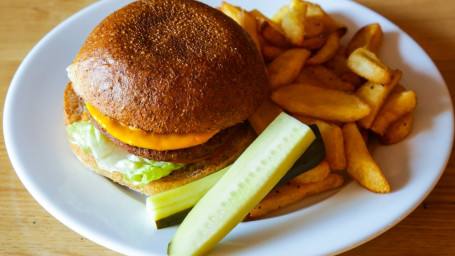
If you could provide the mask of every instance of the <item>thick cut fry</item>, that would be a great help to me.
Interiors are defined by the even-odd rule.
[[[288,13],[290,8],[289,5],[287,5],[282,7],[272,16],[271,20],[278,24],[281,24],[284,16]]]
[[[329,69],[321,65],[306,65],[301,71],[299,75],[296,80],[296,82],[303,83],[307,83],[331,89],[341,90],[343,91],[352,92],[356,89],[353,85],[344,81],[340,78],[333,72]]]
[[[312,169],[301,174],[292,179],[293,182],[296,182],[302,184],[306,184],[310,183],[319,182],[325,179],[329,176],[331,170],[329,164],[326,160],[322,160],[317,166]]]
[[[342,80],[351,84],[355,87],[357,88],[361,86],[364,82],[364,79],[356,74],[350,70],[349,70],[345,72],[343,72],[340,76],[340,77]]]
[[[347,61],[346,57],[342,56],[341,56],[337,54],[338,55],[336,55],[328,61],[323,64],[325,67],[331,70],[337,75],[341,77],[341,75],[345,72],[349,70],[348,65],[347,67]]]
[[[322,18],[314,16],[310,16],[312,17],[307,17],[305,20],[304,26],[305,30],[304,33],[305,38],[309,38],[318,36],[324,33],[325,27],[324,20],[323,22]]]
[[[284,35],[284,31],[282,29],[280,24],[275,22],[267,17],[258,10],[255,9],[249,12],[251,16],[255,18],[258,24],[258,28],[259,33],[267,42],[279,47],[284,48],[289,48],[291,44]]]
[[[241,8],[236,6],[231,5],[223,1],[221,5],[220,10],[225,14],[231,18],[244,28],[248,33],[256,45],[260,53],[261,53],[261,47],[259,38],[258,33],[256,19],[247,12]]]
[[[315,123],[316,123],[320,132],[325,146],[326,152],[326,156],[325,158],[329,164],[332,170],[344,170],[347,164],[345,151],[344,146],[344,140],[342,131],[340,127],[334,124],[328,123],[318,119]]]
[[[297,83],[303,83],[321,87],[328,88],[321,79],[318,78],[308,67],[309,66],[304,66],[300,72],[298,76],[295,81]]]
[[[266,21],[261,24],[260,29],[260,35],[269,43],[273,45],[277,46],[281,48],[288,48],[290,47],[290,43],[287,39],[282,33],[277,30]]]
[[[366,117],[360,120],[359,120],[358,124],[362,127],[366,129],[370,128],[377,114],[392,91],[398,83],[402,76],[402,72],[398,70],[392,72],[392,78],[390,82],[385,84],[380,84],[373,82],[368,81],[363,85],[356,91],[356,95],[369,105],[371,110],[370,114]]]
[[[345,46],[341,44],[340,44],[337,50],[337,52],[335,56],[339,56],[343,57],[347,56],[347,50]]]
[[[292,181],[287,184],[282,185],[272,190],[249,214],[248,219],[256,219],[261,217],[268,213],[278,210],[284,207],[299,201],[308,196],[324,192],[330,190],[338,188],[343,184],[344,180],[342,176],[334,173],[331,173],[327,178],[321,181],[316,183],[300,184]]]
[[[343,125],[342,129],[345,142],[345,147],[347,158],[347,171],[349,175],[361,185],[373,192],[378,193],[386,193],[390,192],[390,187],[386,179],[378,166],[370,154],[367,147],[357,126],[355,123],[347,123]]]
[[[269,62],[274,60],[277,57],[283,53],[284,53],[285,49],[281,48],[278,47],[273,45],[263,44],[262,47],[262,53],[265,60],[265,61]]]
[[[284,52],[284,53],[274,59],[268,67],[269,77],[269,85],[274,89],[279,87],[293,82],[297,77],[300,71],[307,59],[311,53],[305,49],[294,48]]]
[[[383,135],[392,123],[396,122],[400,118],[414,110],[417,104],[417,99],[416,95],[414,91],[409,90],[409,91],[393,91],[377,115],[370,129],[377,134]]]
[[[366,103],[370,106],[371,110],[370,114],[366,117],[358,121],[359,126],[366,129],[370,128],[371,125],[379,110],[382,106],[391,90],[390,86],[388,86],[390,83],[384,85],[369,81],[368,81],[360,87],[358,89],[355,94],[360,98]]]
[[[349,43],[347,47],[347,54],[349,55],[356,49],[362,47],[376,54],[378,54],[382,42],[383,34],[382,28],[379,24],[375,23],[371,24],[365,26],[358,30]]]
[[[330,121],[345,122],[351,122],[356,121],[368,115],[370,111],[369,106],[353,94],[341,91],[323,88],[306,84],[292,84],[280,88],[272,93],[271,97],[278,105],[294,114],[310,116]]]
[[[321,120],[313,117],[311,117],[297,114],[293,114],[292,116],[303,123],[307,125],[316,124],[316,121]]]
[[[242,26],[248,33],[251,37],[255,44],[259,52],[261,53],[261,46],[257,29],[257,24],[255,19],[247,12],[243,11],[243,19]]]
[[[307,62],[309,64],[321,64],[329,60],[334,56],[335,56],[339,47],[340,43],[339,37],[337,33],[336,32],[332,32],[328,37],[323,47],[318,50],[316,54],[311,57]]]
[[[269,18],[259,11],[260,10],[255,9],[249,12],[258,22],[259,27],[263,25],[266,22],[271,26],[278,32],[282,34],[284,33],[281,28],[280,23],[278,23]]]
[[[305,124],[308,125],[316,124],[319,121],[325,122],[331,125],[339,126],[343,124],[340,122],[335,122],[331,121],[331,122],[323,120],[322,120],[319,118],[312,117],[303,115],[296,114],[292,114],[292,116],[300,121]]]
[[[327,36],[321,35],[322,36],[318,36],[307,38],[305,38],[301,47],[310,50],[317,50],[324,46],[325,43],[327,39]]]
[[[325,15],[326,16],[328,16],[324,10],[318,4],[308,3],[307,14],[308,17],[313,17],[311,18],[317,17],[315,18],[325,19]],[[324,22],[328,22],[325,20],[324,20]]]
[[[306,15],[308,19],[313,18],[318,18],[322,20],[323,21],[325,33],[330,33],[334,31],[336,31],[338,35],[340,38],[346,33],[347,29],[345,25],[340,23],[336,21],[322,9],[319,5],[308,2],[307,3],[308,7],[307,8],[307,15]]]
[[[365,128],[358,127],[363,139],[364,140],[366,145],[368,145],[368,142],[370,138],[370,131],[367,129],[363,129]]]
[[[221,4],[220,9],[223,13],[231,18],[235,21],[240,25],[242,25],[243,21],[243,12],[242,8],[238,7],[239,6],[234,6],[228,3],[223,1]]]
[[[355,73],[360,76],[370,81],[375,82],[380,84],[384,84],[389,83],[391,79],[391,75],[390,68],[383,63],[374,53],[364,48],[358,48],[349,55],[347,60],[347,64],[350,69]]]
[[[283,30],[285,35],[289,40],[293,44],[297,46],[302,46],[304,39],[305,20],[307,9],[307,3],[299,0],[291,0],[288,11],[284,15],[281,20],[281,26]]]
[[[336,55],[328,61],[324,63],[324,66],[331,70],[337,75],[344,81],[351,84],[356,88],[360,87],[363,83],[363,78],[354,73],[348,68],[347,64],[347,60],[345,56],[339,54],[340,52],[339,50],[337,54],[338,55]]]
[[[265,99],[261,106],[249,117],[249,121],[252,127],[258,135],[262,133],[267,127],[283,110],[269,99]]]
[[[388,145],[397,143],[403,140],[411,133],[413,120],[413,113],[411,112],[402,117],[398,120],[392,124],[390,126],[384,134],[384,135],[380,137],[380,143]]]

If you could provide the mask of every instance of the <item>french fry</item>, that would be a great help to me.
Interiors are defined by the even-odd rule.
[[[243,11],[243,15],[242,17],[243,19],[242,26],[248,33],[251,37],[257,48],[260,54],[261,52],[261,46],[257,29],[257,24],[255,19],[247,12]]]
[[[295,46],[302,47],[307,49],[314,50],[321,48],[327,40],[327,36],[333,32],[336,32],[339,38],[345,34],[347,29],[346,26],[332,19],[328,14],[324,12],[320,6],[309,2],[298,0],[292,0],[290,4],[279,9],[271,19],[277,24],[280,24],[286,36]]]
[[[351,84],[356,88],[360,87],[363,83],[364,82],[363,78],[362,78],[350,70],[349,70],[345,72],[343,72],[340,76],[340,77],[342,80]]]
[[[321,120],[323,119],[308,116],[296,114],[292,114],[293,117],[305,124],[308,125],[316,124],[319,121],[325,122],[331,125],[339,126],[343,124],[340,122],[329,121]]]
[[[302,184],[290,181],[289,184],[285,184],[278,187],[271,191],[249,214],[248,219],[256,219],[261,217],[268,213],[278,210],[284,207],[299,201],[308,196],[324,192],[330,190],[338,188],[343,184],[344,180],[342,176],[334,173],[331,173],[327,178],[319,182],[314,183]]]
[[[284,35],[273,27],[270,23],[266,21],[267,22],[263,22],[260,28],[260,35],[269,43],[273,45],[277,46],[281,48],[288,48],[290,47],[290,43]]]
[[[310,183],[319,182],[323,180],[329,176],[330,174],[330,167],[329,163],[325,160],[322,160],[317,166],[312,169],[301,174],[292,179],[293,182],[296,182],[302,184],[306,184]]]
[[[413,120],[413,113],[411,112],[402,117],[398,120],[392,124],[390,126],[384,134],[384,135],[380,137],[380,143],[388,145],[397,143],[403,140],[411,133]]]
[[[359,127],[358,128],[362,136],[363,140],[364,140],[366,145],[368,145],[368,144],[370,137],[370,130]]]
[[[347,50],[345,46],[341,44],[340,44],[337,50],[337,52],[335,56],[339,56],[343,57],[347,56]]]
[[[265,99],[261,106],[250,116],[248,120],[252,127],[258,135],[262,133],[267,127],[283,110],[269,99]]]
[[[341,91],[323,88],[306,84],[292,84],[290,85],[282,87],[271,93],[271,99],[280,106],[292,113],[314,117],[325,120],[340,122],[351,122],[356,121],[365,117],[369,114],[370,110],[369,106],[353,94]]]
[[[325,33],[330,33],[334,31],[336,31],[340,39],[346,32],[347,28],[345,25],[340,23],[336,21],[322,9],[319,5],[308,2],[307,3],[308,7],[307,8],[307,12],[306,16],[308,19],[315,18],[322,20],[324,27]]]
[[[269,43],[282,48],[288,48],[292,45],[290,43],[284,35],[284,32],[280,24],[275,22],[267,17],[258,10],[255,9],[249,12],[257,21],[259,26],[258,30],[260,35]]]
[[[265,61],[269,62],[274,60],[277,57],[283,53],[284,53],[285,49],[280,48],[276,46],[267,44],[263,44],[262,47],[262,54],[265,60]]]
[[[340,76],[349,69],[346,62],[346,58],[337,54],[338,55],[336,55],[328,61],[323,64],[325,67],[333,71],[336,75]]]
[[[395,122],[400,118],[414,110],[417,104],[417,97],[414,91],[410,90],[406,90],[402,91],[399,87],[396,91],[394,90],[389,97],[377,115],[372,125],[371,126],[371,130],[377,134],[382,135],[384,134],[391,124]]]
[[[366,129],[370,128],[372,124],[375,119],[377,114],[392,91],[398,83],[402,77],[402,73],[399,69],[392,72],[392,78],[389,83],[384,84],[380,84],[373,82],[368,81],[363,85],[356,90],[356,95],[369,105],[371,110],[370,114],[366,117],[358,121],[358,124],[362,127]]]
[[[336,32],[332,32],[328,37],[324,45],[306,62],[309,64],[321,64],[329,60],[334,56],[335,56],[339,47],[340,43],[339,37],[337,33]]]
[[[304,83],[327,88],[327,87],[321,79],[320,79],[313,73],[311,69],[308,68],[308,66],[304,66],[301,70],[299,74],[295,80],[295,83]]]
[[[304,39],[304,30],[305,20],[307,9],[307,3],[299,0],[291,0],[288,11],[282,16],[281,21],[281,26],[283,30],[285,35],[289,40],[293,44],[297,46],[302,46]]]
[[[382,42],[383,34],[382,28],[379,24],[375,23],[371,24],[365,26],[358,30],[349,43],[347,47],[347,54],[349,55],[356,49],[362,47],[376,54],[378,54]]]
[[[334,124],[329,123],[321,120],[318,120],[315,122],[320,132],[325,146],[326,152],[326,156],[325,158],[329,164],[332,170],[343,170],[347,167],[346,155],[344,147],[344,140],[342,131],[340,127]]]
[[[383,63],[374,53],[364,48],[358,48],[352,52],[347,59],[347,64],[350,69],[355,73],[360,76],[370,81],[375,82],[380,84],[384,84],[389,83],[391,79],[391,75],[390,68]]]
[[[327,22],[326,17],[327,16],[328,16],[324,10],[318,4],[308,3],[307,12],[307,16],[313,18],[317,18],[323,20],[325,21],[323,22]]]
[[[302,67],[311,53],[305,49],[294,48],[284,52],[284,53],[277,57],[272,61],[268,67],[269,77],[269,84],[271,88],[275,89],[279,87],[293,82],[297,77]]]
[[[243,12],[242,8],[238,7],[239,6],[234,6],[228,3],[223,1],[221,4],[220,9],[223,13],[231,18],[235,21],[240,25],[242,26],[243,20]]]
[[[286,111],[305,124],[317,124],[325,145],[326,157],[319,165],[271,191],[249,214],[248,219],[257,219],[268,213],[298,201],[307,196],[341,186],[344,178],[330,170],[347,170],[348,174],[362,186],[376,193],[390,193],[390,185],[368,150],[367,144],[371,134],[376,133],[381,144],[393,144],[401,141],[411,133],[413,120],[413,112],[417,103],[415,91],[408,91],[399,84],[402,74],[401,70],[393,70],[380,60],[378,54],[383,40],[383,31],[379,24],[370,24],[359,29],[346,46],[340,43],[340,39],[347,32],[347,27],[335,20],[318,5],[301,0],[290,0],[290,4],[282,7],[270,19],[258,10],[247,11],[223,2],[219,9],[239,23],[250,35],[267,63],[268,81],[271,90],[270,96],[249,119],[251,125],[259,135],[279,113]]]
[[[340,55],[340,49],[337,54],[328,61],[324,63],[324,66],[331,70],[344,81],[351,84],[356,88],[360,87],[363,83],[363,78],[354,73],[348,68],[347,64],[347,60],[345,56],[344,55]]]
[[[321,120],[313,117],[296,114],[293,114],[292,116],[303,123],[307,125],[316,124],[316,121]]]
[[[284,16],[289,12],[290,7],[287,5],[286,5],[282,7],[272,16],[271,20],[278,24],[281,24]]]
[[[282,30],[280,23],[278,23],[269,18],[263,14],[263,13],[256,9],[253,9],[253,10],[249,12],[258,22],[259,27],[263,25],[265,22],[269,24],[268,25],[272,26],[276,31],[282,34],[284,33]]]
[[[386,193],[390,192],[390,186],[388,182],[378,166],[370,154],[363,138],[356,124],[352,122],[353,123],[347,123],[343,125],[342,129],[345,142],[345,147],[347,158],[347,171],[349,175],[361,185],[373,192],[378,193]]]
[[[312,37],[308,38],[305,38],[301,47],[310,50],[315,50],[319,49],[324,46],[325,43],[327,39],[327,37],[323,35],[319,36]]]
[[[262,54],[260,41],[259,38],[258,33],[256,19],[247,12],[241,8],[236,6],[231,5],[223,1],[221,5],[220,10],[225,14],[230,17],[245,29],[251,37],[260,53]]]
[[[319,36],[323,34],[325,29],[325,25],[323,21],[320,17],[312,16],[305,18],[304,29],[305,27],[304,33],[304,37],[307,38],[315,37]]]
[[[329,69],[321,65],[305,65],[296,80],[296,82],[304,83],[306,82],[310,84],[328,88],[330,89],[343,90],[341,91],[353,92],[356,88],[351,84],[344,81],[340,78],[333,72]],[[315,84],[311,83],[314,82]]]

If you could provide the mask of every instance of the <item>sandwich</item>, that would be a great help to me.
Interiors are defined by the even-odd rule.
[[[263,61],[251,37],[233,20],[219,11],[202,3],[191,0],[142,0],[131,3],[109,15],[91,32],[72,63],[67,69],[69,81],[64,93],[64,115],[67,133],[72,150],[86,167],[116,182],[144,195],[153,195],[192,182],[215,172],[234,162],[256,137],[246,120],[261,104],[267,93],[267,80]]]

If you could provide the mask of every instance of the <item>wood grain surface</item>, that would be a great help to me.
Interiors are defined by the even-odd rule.
[[[119,255],[94,243],[76,233],[59,222],[41,207],[26,190],[16,175],[7,156],[2,132],[0,147],[0,255]],[[415,211],[393,228],[376,238],[343,254],[348,255],[455,255],[455,157],[451,155],[448,165],[441,179],[433,191]],[[370,8],[396,24],[416,40],[435,62],[453,95],[455,87],[455,0],[358,0],[358,2]],[[79,0],[75,1],[55,0],[36,1],[32,0],[1,0],[0,5],[0,97],[2,106],[10,82],[17,68],[30,49],[52,28],[71,15],[94,2],[94,0]],[[320,241],[324,243],[330,243],[330,241]]]

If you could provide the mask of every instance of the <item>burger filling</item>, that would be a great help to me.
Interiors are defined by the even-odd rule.
[[[87,110],[94,121],[98,123],[115,138],[127,144],[134,146],[162,151],[165,150],[172,150],[191,147],[205,143],[219,131],[217,130],[205,133],[188,133],[184,134],[178,133],[168,133],[164,134],[144,131],[139,129],[132,128],[122,124],[117,121],[105,116],[94,107],[87,103],[85,103]]]
[[[136,155],[149,159],[172,162],[183,163],[191,163],[200,162],[207,158],[211,158],[228,146],[238,131],[243,126],[242,124],[222,130],[206,142],[200,145],[192,147],[173,150],[154,150],[152,149],[134,146],[119,140],[113,136],[97,122],[94,121],[92,116],[88,113],[88,117],[92,120],[93,125],[105,136],[109,139],[116,145],[126,150],[130,153]]]
[[[235,136],[239,131],[244,129],[246,124],[240,124],[223,130],[211,136],[207,141],[201,140],[202,144],[186,148],[171,150],[158,150],[131,145],[120,140],[115,137],[104,128],[108,122],[115,122],[112,120],[105,121],[102,115],[85,103],[82,98],[76,95],[71,86],[69,85],[64,92],[70,94],[69,98],[73,99],[71,108],[79,109],[81,115],[86,117],[75,121],[66,127],[70,142],[77,145],[87,154],[92,154],[98,166],[98,167],[107,171],[115,171],[123,173],[125,180],[128,180],[135,185],[145,185],[151,181],[160,179],[165,176],[169,175],[172,171],[179,169],[190,163],[203,162],[204,160],[213,158],[222,153],[231,143]],[[99,119],[101,118],[103,122],[96,121],[94,115]],[[113,126],[121,126],[118,123]]]
[[[151,160],[143,157],[137,156],[117,146],[113,143],[98,130],[93,125],[92,121],[79,121],[71,124],[66,127],[71,143],[78,145],[86,154],[92,154],[98,166],[102,169],[109,171],[118,171],[124,173],[124,179],[128,180],[135,185],[145,185],[151,181],[159,179],[184,166],[185,164]]]

